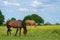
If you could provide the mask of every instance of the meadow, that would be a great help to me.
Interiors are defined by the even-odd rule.
[[[37,26],[36,28],[33,26],[27,26],[28,31],[27,36],[23,36],[25,35],[22,33],[21,32],[21,36],[17,35],[18,36],[14,36],[16,29],[12,28],[12,35],[11,36],[7,36],[7,30],[6,26],[0,26],[0,40],[60,40],[60,25],[49,25],[45,26]],[[23,32],[23,28],[22,31]]]

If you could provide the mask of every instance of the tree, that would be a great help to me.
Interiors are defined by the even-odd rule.
[[[4,16],[1,11],[0,9],[0,25],[2,25],[4,21]]]
[[[23,21],[28,20],[32,20],[31,15],[26,16],[24,17]]]
[[[32,20],[36,21],[36,24],[37,22],[39,26],[41,24],[39,23],[44,23],[44,20],[41,18],[43,17],[41,17],[36,14],[32,14],[32,15],[25,16],[23,20],[24,21],[28,19],[28,20]]]
[[[41,24],[39,23],[44,23],[44,20],[41,18],[43,17],[41,17],[36,14],[33,14],[31,15],[32,19],[36,21],[36,24],[37,22],[39,26]]]
[[[12,17],[11,20],[16,20],[16,18]]]
[[[60,25],[59,23],[56,23],[56,25]]]
[[[44,25],[52,25],[50,22],[46,22]]]

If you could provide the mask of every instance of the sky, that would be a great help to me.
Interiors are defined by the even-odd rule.
[[[7,20],[13,17],[15,17],[18,21],[18,19],[23,20],[24,17],[28,15],[35,14],[36,14],[42,17],[43,18],[45,23],[48,22],[55,24],[56,23],[60,23],[60,0],[0,0],[0,10],[1,10],[3,15],[5,16],[5,20]]]

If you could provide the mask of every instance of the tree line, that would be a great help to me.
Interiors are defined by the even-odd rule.
[[[52,24],[48,22],[44,24],[44,19],[40,16],[36,14],[30,14],[32,15],[28,15],[24,17],[23,22],[26,20],[32,20],[36,21],[37,25],[50,25]],[[5,19],[3,14],[2,13],[1,9],[0,12],[0,25],[3,25]],[[17,19],[13,17],[9,20],[15,20]],[[56,25],[59,25],[59,23],[56,23]]]

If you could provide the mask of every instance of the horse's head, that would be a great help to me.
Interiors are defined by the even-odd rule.
[[[23,31],[23,32],[26,37],[27,32],[27,29]]]
[[[26,23],[24,22],[22,22],[22,24],[24,31],[23,32],[26,37],[27,32]]]

